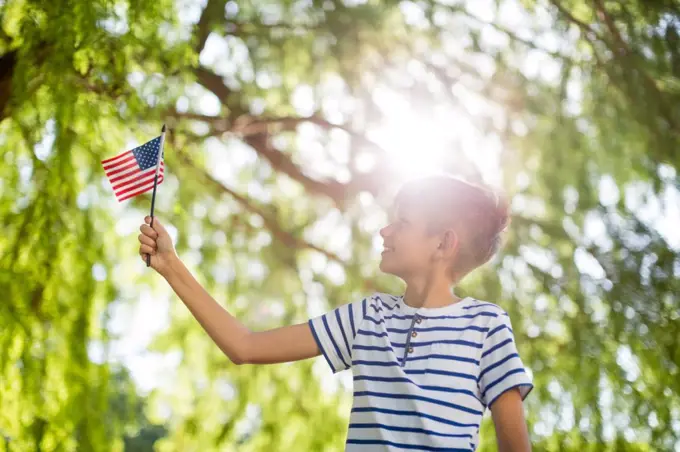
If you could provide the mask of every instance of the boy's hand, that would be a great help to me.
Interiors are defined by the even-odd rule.
[[[149,225],[151,221],[151,216],[145,216],[145,223],[140,226],[141,233],[138,238],[140,243],[139,253],[143,261],[146,262],[146,256],[148,253],[151,257],[150,266],[164,277],[173,260],[177,257],[173,246],[172,239],[157,217],[154,217],[153,228]]]

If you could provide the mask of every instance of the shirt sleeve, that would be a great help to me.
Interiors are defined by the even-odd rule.
[[[351,368],[351,355],[352,347],[356,333],[363,318],[366,314],[368,300],[364,299],[352,303],[343,305],[321,316],[309,320],[309,324],[318,346],[330,367],[334,373]]]
[[[491,323],[490,328],[483,345],[480,366],[480,373],[478,379],[479,388],[482,398],[482,402],[489,408],[497,398],[505,392],[518,387],[523,401],[533,388],[532,380],[525,368],[517,350],[509,316],[505,313],[500,315]]]

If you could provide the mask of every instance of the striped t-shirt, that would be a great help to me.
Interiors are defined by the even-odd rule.
[[[354,394],[346,445],[346,451],[389,450],[423,450],[474,451],[477,445],[480,425],[484,411],[500,395],[511,388],[519,387],[523,400],[533,386],[518,354],[509,317],[506,312],[494,304],[466,298],[457,303],[439,308],[414,308],[405,304],[402,297],[378,293],[370,297],[338,308],[309,322],[316,341],[333,372],[353,368]]]

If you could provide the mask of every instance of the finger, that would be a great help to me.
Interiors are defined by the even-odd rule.
[[[145,224],[144,224],[140,226],[140,230],[142,234],[155,240],[157,239],[159,234],[153,229],[149,226]]]
[[[156,253],[155,249],[154,249],[148,245],[142,244],[141,246],[140,244],[139,252],[141,255],[145,255],[149,254],[151,255],[155,255]]]
[[[167,233],[166,230],[160,221],[158,217],[154,217],[153,220],[153,228],[156,232],[160,234],[164,234]],[[148,224],[150,224],[151,220],[151,216],[147,216],[144,221]]]
[[[142,244],[149,246],[153,249],[157,249],[157,244],[155,240],[141,233],[138,237],[139,242]]]

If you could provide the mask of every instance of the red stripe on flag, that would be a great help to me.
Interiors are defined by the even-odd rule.
[[[118,182],[126,179],[138,173],[139,173],[143,172],[138,169],[138,168],[134,170],[136,171],[129,171],[116,177],[112,177],[108,176],[110,181],[112,185],[117,183]],[[145,174],[151,170],[151,171],[155,172],[155,168],[150,168],[144,171]],[[163,171],[164,167],[164,166],[163,162],[160,163],[161,171]]]
[[[129,168],[122,172],[122,173],[115,177],[111,177],[110,175],[107,175],[112,184],[128,178],[129,177],[139,173],[148,171],[150,170],[146,170],[144,171],[140,170],[138,166],[134,168]]]
[[[120,175],[116,177],[109,178],[110,182],[114,184],[125,179],[142,172],[137,169],[133,170],[135,171],[130,171],[126,173]]]
[[[114,191],[122,187],[145,178],[150,174],[155,175],[155,167],[152,172],[147,171],[140,173],[130,173],[133,174],[140,174],[133,178],[119,183],[114,185],[113,186]],[[159,172],[159,175],[165,173],[162,167]],[[122,176],[117,179],[126,177]],[[125,176],[130,177],[129,174]]]
[[[120,202],[124,201],[138,195],[150,190],[153,189],[153,184],[151,181],[151,183],[147,185],[143,188],[137,191],[127,194],[122,197],[119,197],[118,200]],[[159,185],[163,182],[164,178],[163,177],[159,177],[158,184]]]
[[[127,166],[117,167],[113,170],[109,171],[106,172],[107,177],[111,178],[110,177],[120,173],[127,170],[135,167],[139,168],[139,167],[136,161],[133,161],[132,163],[125,165]]]
[[[155,173],[146,173],[141,181],[124,185],[122,189],[115,191],[115,194],[118,196],[127,193],[136,189],[140,186],[150,182],[152,183],[155,177]]]
[[[124,153],[119,155],[102,161],[101,163],[104,164],[104,165],[114,161],[128,155],[128,154],[132,154],[132,151],[128,151]]]
[[[129,156],[112,163],[103,165],[106,172],[107,171],[119,167],[127,163],[132,161],[136,161],[134,154]]]

